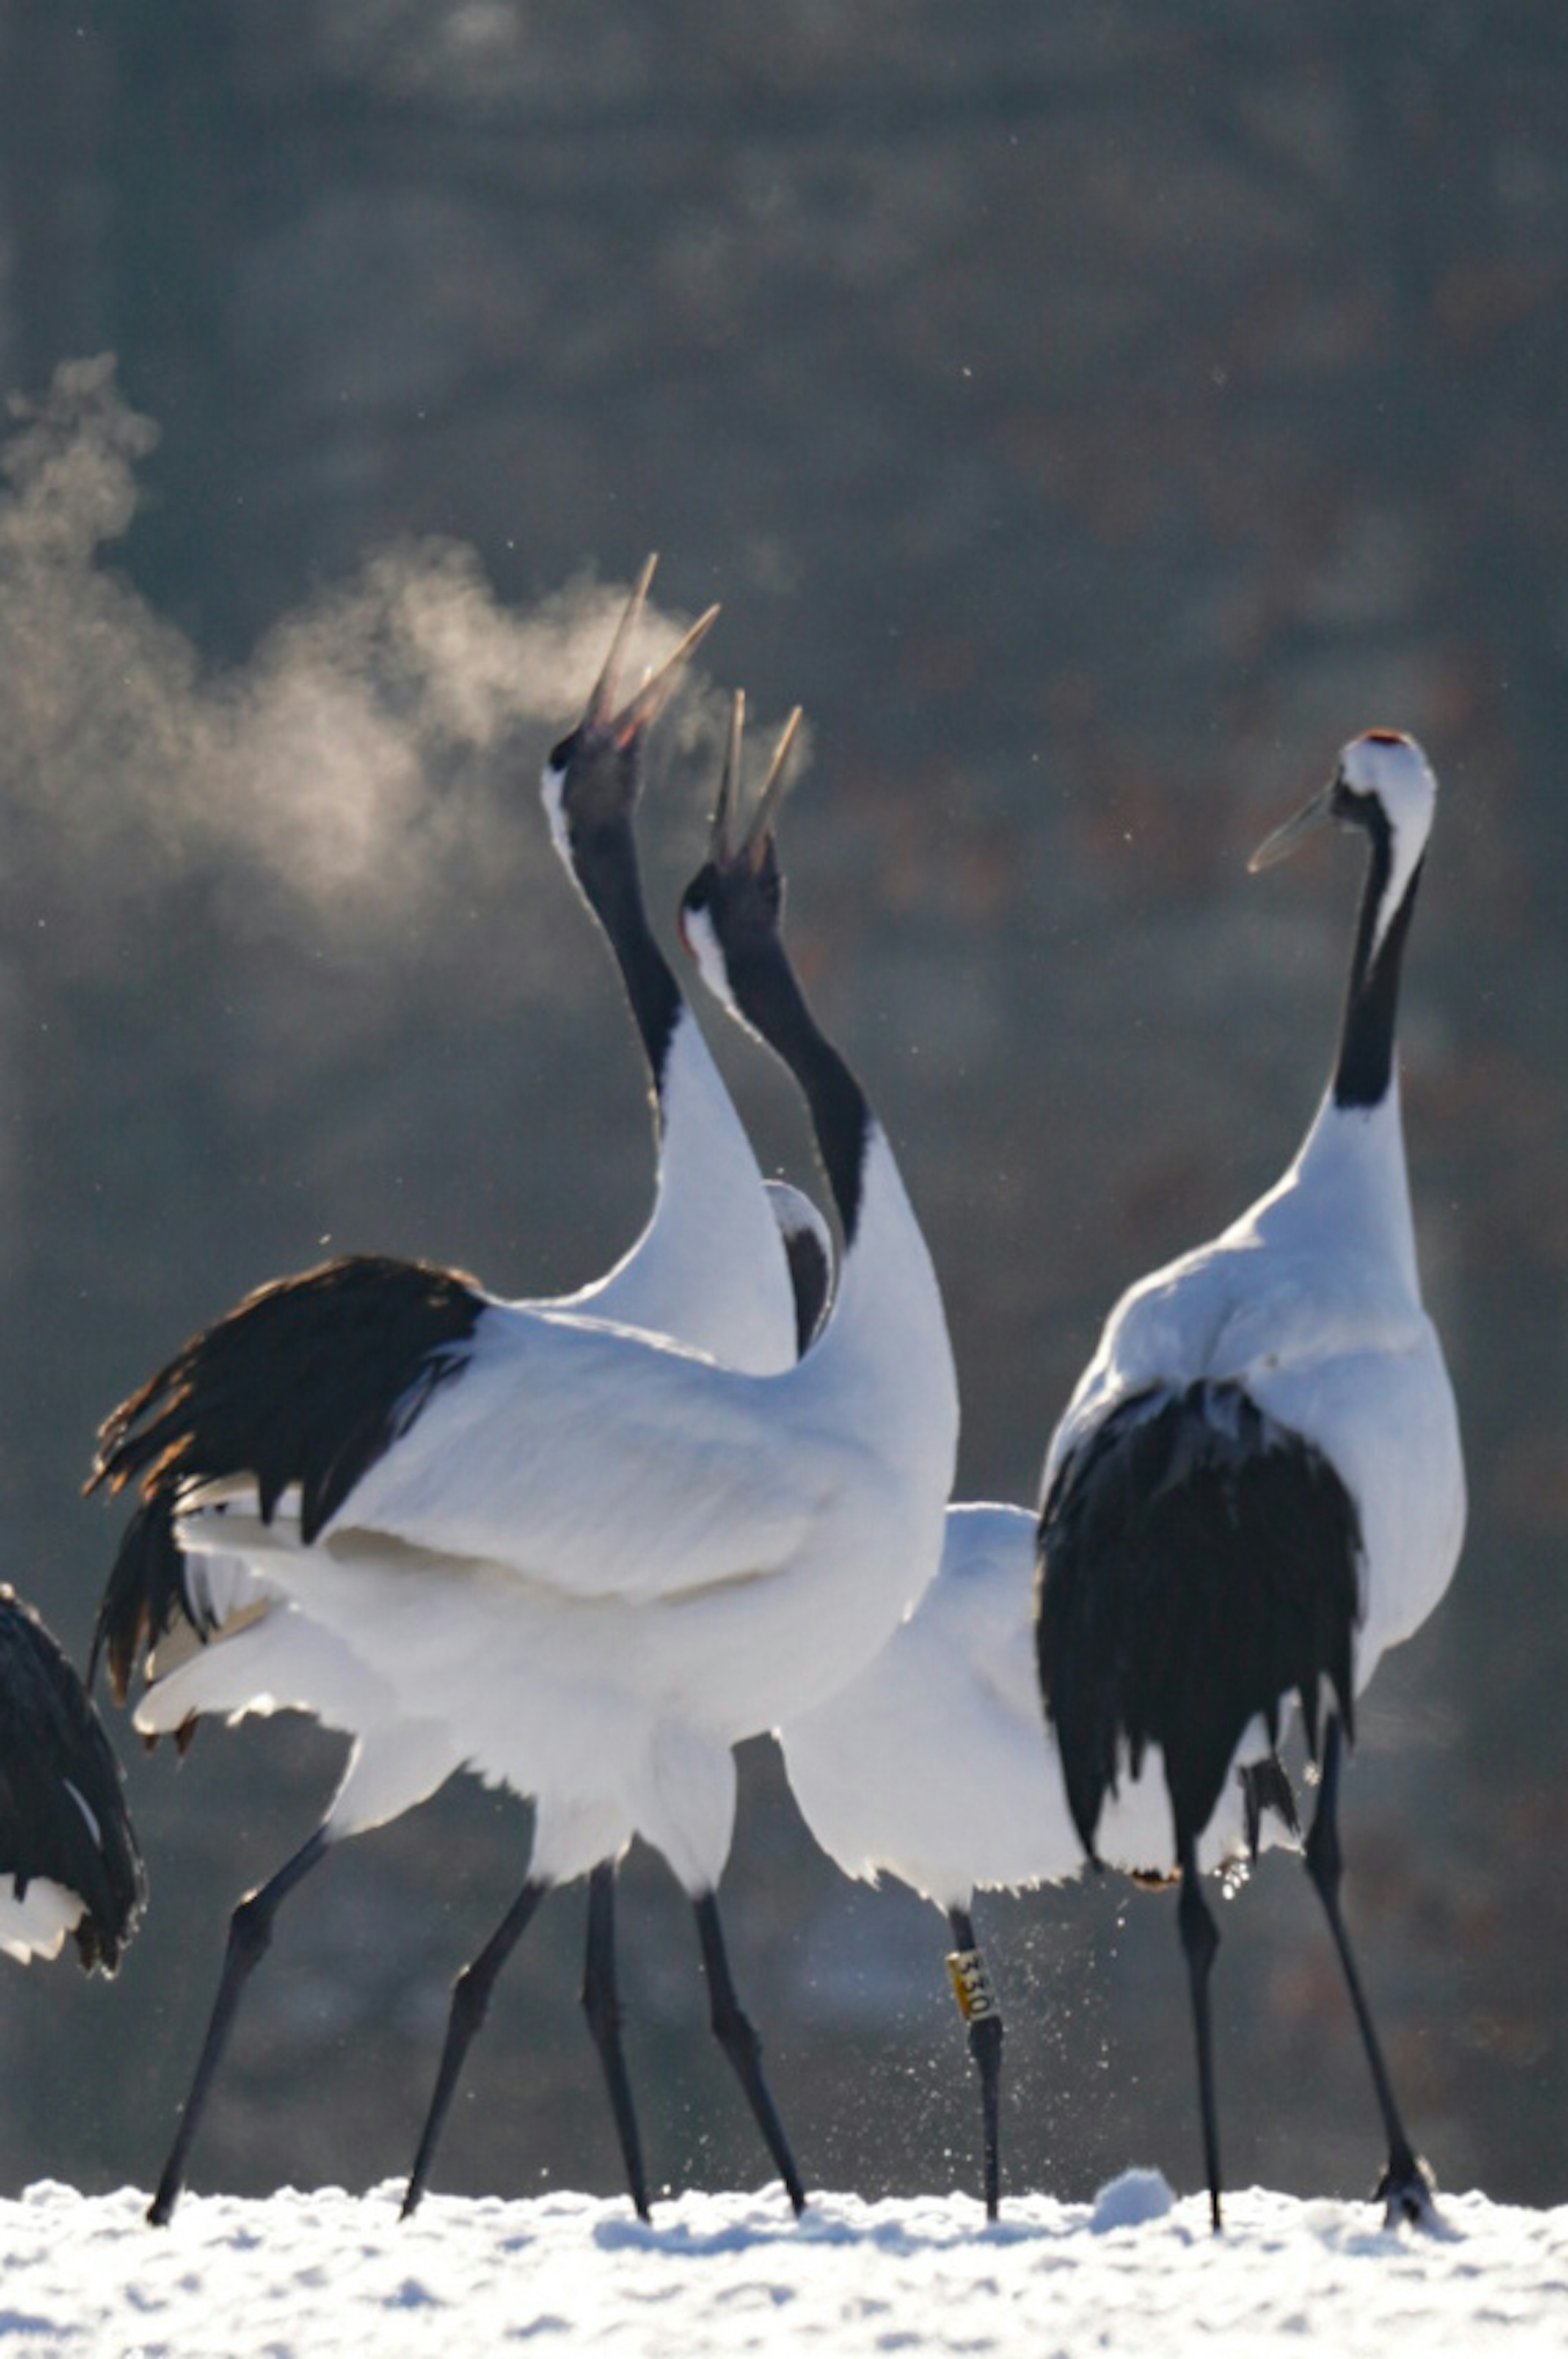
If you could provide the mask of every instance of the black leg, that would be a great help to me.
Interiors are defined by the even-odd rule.
[[[273,1919],[283,1899],[324,1856],[330,1843],[324,1829],[320,1829],[266,1885],[244,1897],[233,1912],[223,1971],[205,2039],[175,2137],[147,2217],[151,2225],[168,2224],[183,2185],[190,2149],[203,2114],[216,2071],[226,2048],[245,1985],[269,1944]]]
[[[1205,2169],[1211,2206],[1211,2225],[1216,2234],[1222,2227],[1219,2154],[1209,1992],[1210,1973],[1219,1943],[1218,1932],[1203,1894],[1193,1840],[1191,1836],[1182,1838],[1179,1851],[1180,1872],[1179,1931],[1187,1964],[1195,2031]]]
[[[761,2044],[754,2027],[741,2009],[733,1985],[714,1894],[709,1893],[694,1904],[703,1961],[710,1988],[712,2027],[737,2076],[775,2166],[782,2179],[797,2217],[804,2208],[805,2195],[783,2127],[761,2071]]]
[[[416,2210],[427,2188],[430,2167],[469,2047],[485,2022],[495,1982],[550,1886],[529,1878],[485,1948],[459,1974],[454,1984],[445,2040],[437,2079],[399,2215],[406,2220]]]
[[[1003,2025],[968,1911],[953,1908],[948,1916],[955,1948],[947,1962],[961,2011],[966,2023],[969,2047],[981,2082],[985,2197],[987,2218],[995,2222],[999,2211],[999,2082]]]
[[[1388,2159],[1375,2193],[1384,2202],[1390,2225],[1400,2218],[1430,2225],[1435,2218],[1431,2176],[1412,2150],[1404,2130],[1343,1920],[1338,1897],[1344,1867],[1337,1830],[1337,1802],[1343,1733],[1339,1715],[1331,1712],[1327,1722],[1318,1804],[1305,1848],[1306,1865],[1327,1917],[1359,2028],[1388,2146]]]
[[[639,2219],[649,2220],[650,2213],[640,2140],[622,2047],[622,2017],[616,1984],[615,1947],[615,1864],[605,1860],[592,1871],[589,1887],[588,1935],[582,2002],[604,2074],[631,2198]]]

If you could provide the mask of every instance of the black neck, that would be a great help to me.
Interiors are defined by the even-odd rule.
[[[860,1212],[865,1161],[871,1115],[865,1095],[848,1066],[815,1024],[778,936],[769,934],[743,947],[732,945],[725,955],[731,989],[741,1013],[787,1065],[806,1096],[817,1147],[835,1201],[846,1248],[854,1242]]]
[[[1402,957],[1424,862],[1416,864],[1374,955],[1374,936],[1392,873],[1392,832],[1381,807],[1374,803],[1365,823],[1371,838],[1371,856],[1363,894],[1334,1080],[1333,1097],[1336,1106],[1367,1108],[1379,1103],[1388,1092],[1393,1073],[1395,1034]]]
[[[680,988],[649,926],[643,897],[635,840],[629,819],[618,818],[591,829],[571,833],[572,873],[615,951],[648,1063],[657,1098],[662,1106],[667,1058],[683,1002]]]

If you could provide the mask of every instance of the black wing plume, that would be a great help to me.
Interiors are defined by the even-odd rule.
[[[201,1631],[202,1615],[187,1591],[174,1521],[182,1495],[195,1484],[235,1476],[256,1481],[261,1517],[268,1522],[286,1491],[299,1486],[301,1537],[309,1545],[342,1506],[364,1473],[416,1419],[436,1389],[458,1375],[486,1297],[467,1274],[428,1264],[359,1255],[339,1257],[309,1272],[262,1287],[213,1325],[201,1331],[104,1421],[88,1489],[140,1484],[141,1502],[125,1534],[100,1606],[92,1666],[106,1652],[114,1691],[122,1700],[135,1659],[181,1614]]]
[[[1155,1387],[1127,1399],[1063,1461],[1043,1507],[1039,1536],[1036,1644],[1043,1698],[1057,1729],[1070,1807],[1090,1856],[1101,1810],[1124,1749],[1135,1774],[1149,1743],[1160,1745],[1179,1837],[1197,1837],[1213,1815],[1237,1745],[1256,1714],[1275,1733],[1279,1699],[1296,1691],[1314,1751],[1321,1681],[1328,1680],[1348,1734],[1353,1734],[1352,1647],[1358,1613],[1361,1535],[1356,1506],[1329,1461],[1301,1435],[1268,1418],[1238,1384],[1202,1380],[1179,1390]]]
[[[20,1897],[34,1878],[47,1878],[80,1896],[84,1910],[73,1932],[83,1968],[113,1973],[146,1904],[145,1871],[124,1798],[121,1771],[91,1701],[73,1668],[37,1615],[6,1587],[0,1588],[0,1875],[10,1875]]]

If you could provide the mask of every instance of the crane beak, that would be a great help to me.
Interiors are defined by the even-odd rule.
[[[627,649],[643,614],[658,559],[652,552],[641,568],[586,709],[585,726],[618,738],[623,744],[649,728],[669,703],[693,653],[716,621],[720,609],[716,603],[702,614],[658,669],[647,677],[626,702],[620,704],[620,673]]]
[[[1289,857],[1305,838],[1324,825],[1332,822],[1334,815],[1334,797],[1339,783],[1337,777],[1316,794],[1296,814],[1269,834],[1252,854],[1247,862],[1248,873],[1256,874]]]
[[[759,869],[768,848],[776,814],[789,786],[788,765],[803,716],[803,709],[798,705],[789,714],[781,732],[770,768],[749,822],[740,849],[743,855],[748,858],[754,872]]]
[[[734,692],[724,762],[711,829],[710,857],[717,866],[728,865],[732,856],[731,842],[740,786],[742,740],[744,732],[746,701],[744,690]]]
[[[623,743],[650,727],[662,712],[680,684],[688,662],[717,620],[721,608],[716,603],[702,614],[658,669],[649,675],[612,722],[615,733]]]
[[[588,726],[601,730],[610,728],[617,703],[619,671],[628,645],[646,604],[648,592],[659,559],[656,551],[647,557],[624,611],[598,679],[589,698],[585,718]]]

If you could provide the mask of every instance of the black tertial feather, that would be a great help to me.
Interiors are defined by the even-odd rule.
[[[784,1230],[783,1238],[795,1305],[797,1356],[803,1355],[815,1337],[827,1307],[832,1281],[832,1265],[820,1234],[812,1228],[804,1224]]]
[[[87,1673],[87,1687],[91,1692],[101,1658],[106,1660],[113,1694],[117,1703],[125,1703],[136,1663],[173,1623],[177,1612],[206,1636],[201,1615],[191,1600],[183,1575],[184,1560],[173,1532],[174,1485],[157,1488],[141,1500],[124,1531],[96,1616]]]
[[[1275,1733],[1281,1699],[1298,1693],[1314,1750],[1320,1683],[1328,1680],[1348,1734],[1353,1734],[1352,1644],[1358,1612],[1361,1536],[1356,1506],[1330,1462],[1301,1435],[1267,1417],[1238,1384],[1198,1381],[1179,1391],[1158,1386],[1128,1398],[1063,1461],[1043,1506],[1039,1535],[1036,1644],[1043,1698],[1056,1728],[1073,1822],[1092,1857],[1101,1810],[1124,1754],[1136,1775],[1149,1743],[1161,1748],[1179,1845],[1200,1835],[1214,1812],[1237,1745],[1255,1715]]]
[[[269,1521],[286,1490],[299,1486],[301,1538],[309,1545],[343,1505],[365,1473],[412,1426],[433,1393],[460,1372],[485,1299],[474,1279],[447,1268],[375,1256],[345,1256],[257,1290],[214,1325],[200,1332],[104,1422],[89,1489],[105,1482],[114,1491],[139,1478],[143,1503],[126,1532],[101,1607],[93,1654],[107,1647],[117,1690],[122,1690],[137,1651],[167,1630],[178,1608],[195,1622],[187,1601],[172,1521],[183,1494],[194,1484],[234,1476],[255,1480],[263,1521]]]
[[[84,1905],[74,1935],[84,1969],[114,1972],[146,1901],[143,1864],[125,1804],[119,1767],[83,1686],[60,1647],[34,1613],[5,1586],[0,1589],[0,1878],[10,1877],[20,1898],[34,1879],[47,1879],[76,1894]]]

